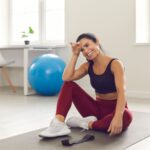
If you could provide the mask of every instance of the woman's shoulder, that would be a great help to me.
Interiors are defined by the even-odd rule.
[[[120,59],[116,58],[112,58],[111,62],[112,60],[112,65],[116,65],[114,66],[119,65],[123,65],[123,63]]]
[[[121,60],[117,58],[113,58],[113,60],[111,64],[111,70],[114,71],[119,69],[120,70],[124,70],[124,66],[122,61]]]

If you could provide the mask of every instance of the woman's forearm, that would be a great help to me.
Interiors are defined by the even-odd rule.
[[[126,101],[124,92],[119,93],[118,91],[118,95],[116,107],[115,116],[122,116],[124,112]]]
[[[79,56],[74,54],[73,54],[70,60],[70,61],[66,67],[63,74],[63,80],[68,81],[66,80],[70,80],[74,73],[76,64],[77,62],[77,60]]]

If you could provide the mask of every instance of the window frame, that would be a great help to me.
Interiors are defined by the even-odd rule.
[[[148,42],[138,42],[136,41],[137,35],[137,0],[133,1],[135,2],[134,5],[134,13],[135,11],[134,18],[135,18],[134,21],[134,28],[135,26],[134,31],[134,45],[137,46],[150,46],[150,38]],[[150,4],[148,10],[149,8],[149,13],[150,11]],[[150,32],[149,35],[150,37]],[[149,19],[150,21],[150,18]],[[149,21],[149,23],[150,23],[150,22]],[[150,27],[149,28],[150,30]]]
[[[39,15],[38,13],[39,17],[39,39],[37,41],[33,41],[33,44],[47,44],[64,45],[65,43],[65,8],[64,11],[64,37],[63,41],[56,41],[58,40],[51,41],[46,39],[46,10],[45,12],[46,4],[46,0],[38,0],[39,2]],[[18,42],[13,42],[12,37],[12,0],[9,0],[8,5],[9,5],[8,8],[8,24],[9,22],[8,27],[8,44],[11,45],[22,45],[22,43],[21,42],[17,43]],[[64,1],[64,9],[65,7],[65,0]]]

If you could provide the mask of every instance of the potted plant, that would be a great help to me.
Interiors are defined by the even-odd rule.
[[[22,33],[22,38],[26,38],[26,40],[24,40],[25,45],[29,45],[30,43],[29,39],[28,38],[30,35],[34,33],[34,31],[30,25],[28,28],[28,31],[25,32],[24,30]]]

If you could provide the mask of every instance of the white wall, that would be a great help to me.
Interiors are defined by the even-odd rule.
[[[0,45],[6,45],[8,40],[8,10],[7,12],[8,8],[8,0],[0,0]]]
[[[149,57],[150,55],[150,45],[141,46],[143,45],[138,46],[134,44],[135,38],[135,0],[111,0],[113,1],[107,0],[66,0],[65,8],[66,14],[66,23],[65,27],[66,37],[66,41],[67,45],[70,41],[75,41],[77,36],[81,33],[86,32],[92,32],[96,34],[100,39],[101,43],[108,54],[118,58],[122,60],[124,64],[126,69],[127,85],[127,93],[129,96],[150,98],[150,65],[149,67],[150,61]],[[9,0],[0,0],[0,44],[3,43],[5,44],[5,41],[7,41],[7,35],[8,15],[6,11],[8,7],[7,2]],[[59,55],[63,57],[67,63],[71,55],[71,51],[72,50],[68,49],[64,51],[59,51]],[[22,76],[22,72],[19,67],[18,70],[11,70],[12,79],[14,75],[14,81],[16,85],[22,84],[22,78],[17,78],[21,80],[16,81],[15,74],[18,72]],[[79,82],[83,87],[90,87],[88,76]],[[83,57],[81,56],[78,61],[78,65],[85,61]]]
[[[100,39],[102,45],[107,53],[122,60],[124,64],[126,69],[127,87],[127,93],[129,96],[150,98],[150,65],[149,67],[150,61],[150,46],[146,45],[144,46],[140,45],[140,46],[135,45],[135,0],[112,0],[114,1],[106,0],[66,0],[66,42],[75,41],[76,37],[81,33],[86,32],[92,32],[96,34]],[[88,86],[90,82],[85,82],[88,80],[87,78],[80,82],[84,86]],[[80,57],[79,64],[85,59],[81,58]],[[67,57],[70,58],[70,52]]]

